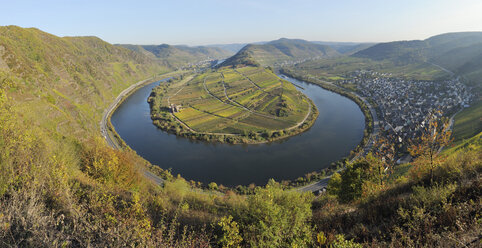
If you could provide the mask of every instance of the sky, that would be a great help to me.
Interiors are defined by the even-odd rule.
[[[482,31],[482,0],[476,0],[156,0],[54,0],[0,0],[1,11],[0,25],[15,25],[23,27],[35,27],[58,36],[96,36],[110,43],[135,44],[176,44],[196,45],[238,43],[275,40],[282,37],[303,39],[313,41],[368,42],[382,42],[398,40],[424,39],[441,33],[465,31]]]

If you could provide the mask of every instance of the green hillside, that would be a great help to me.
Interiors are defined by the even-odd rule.
[[[469,107],[465,109],[459,113],[455,116],[453,131],[454,139],[457,142],[464,139],[468,139],[482,132],[482,100]]]
[[[227,50],[221,48],[215,47],[208,47],[204,46],[192,47],[179,45],[175,46],[166,44],[158,45],[126,45],[122,44],[121,46],[132,50],[138,52],[142,53],[152,58],[156,58],[168,65],[174,67],[179,67],[186,64],[190,63],[194,63],[205,60],[210,59],[224,59],[234,54]]]
[[[373,46],[358,52],[353,55],[356,57],[367,58],[375,60],[392,60],[401,63],[421,62],[426,60],[428,46],[427,42],[423,41],[398,41],[394,42],[384,43],[377,44]]]
[[[388,60],[399,65],[404,65],[412,63],[424,63],[422,62],[433,63],[443,67],[456,74],[464,77],[470,85],[476,86],[480,92],[482,85],[480,64],[482,56],[482,32],[462,32],[460,33],[450,33],[434,36],[422,41],[418,40],[410,41],[398,41],[378,44],[354,54],[355,57],[366,58],[378,61]]]
[[[430,61],[435,58],[439,59],[436,61],[441,61],[452,58],[460,53],[460,55],[466,55],[466,51],[462,50],[470,47],[480,45],[482,42],[482,32],[465,32],[460,33],[451,33],[434,36],[424,40],[401,41],[397,41],[385,43],[380,43],[358,52],[354,54],[354,56],[368,58],[378,60],[390,59],[401,63]],[[456,52],[458,49],[463,49],[459,52]]]
[[[225,60],[225,61],[218,66],[219,67],[232,66],[232,67],[241,66],[260,66],[260,63],[257,61],[252,52],[255,48],[250,48],[256,45],[247,45],[244,47],[238,52],[234,55]]]
[[[8,92],[15,102],[15,108],[23,114],[26,120],[37,123],[49,131],[59,135],[76,135],[80,137],[87,131],[97,131],[100,118],[106,106],[124,89],[133,83],[159,73],[167,71],[167,68],[159,64],[148,57],[124,48],[114,46],[94,37],[65,37],[61,38],[41,31],[37,29],[25,29],[14,26],[0,27],[0,75],[13,82]]]
[[[281,39],[269,42],[261,45],[249,44],[239,51],[234,57],[239,62],[234,62],[231,60],[225,62],[222,66],[232,65],[238,63],[246,63],[244,60],[254,61],[264,66],[279,64],[286,62],[295,61],[305,59],[333,57],[339,55],[334,49],[326,45],[317,44],[303,40],[281,38]],[[255,62],[249,62],[252,64]]]

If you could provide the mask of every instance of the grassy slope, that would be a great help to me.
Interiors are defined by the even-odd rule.
[[[134,82],[168,70],[162,66],[142,55],[123,48],[113,46],[95,37],[70,37],[60,38],[35,29],[24,29],[13,26],[0,27],[0,58],[5,66],[0,70],[3,75],[13,78],[14,83],[9,90],[9,96],[15,100],[15,108],[19,110],[26,120],[39,125],[56,135],[83,137],[86,131],[93,132],[97,131],[100,119],[105,107],[124,89]]]
[[[455,116],[454,131],[453,130],[454,138],[455,142],[470,138],[479,133],[482,132],[482,101],[479,102],[465,109],[459,113]]]
[[[346,236],[371,247],[478,247],[480,240],[481,223],[478,214],[481,210],[480,176],[476,176],[482,171],[482,159],[481,155],[480,136],[476,139],[479,145],[475,147],[472,143],[444,157],[434,173],[434,185],[430,185],[430,177],[428,171],[421,164],[404,166],[400,169],[405,171],[391,182],[387,182],[378,190],[376,184],[370,183],[364,186],[362,199],[343,204],[336,196],[330,194],[324,195],[315,200],[313,208],[313,221],[329,240],[333,240],[335,234],[341,232]]]

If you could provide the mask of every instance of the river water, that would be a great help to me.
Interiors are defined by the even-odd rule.
[[[364,115],[356,104],[348,98],[326,90],[320,87],[290,78],[284,78],[305,89],[298,89],[311,98],[319,110],[319,116],[313,126],[306,132],[283,140],[267,144],[249,145],[240,145],[218,144],[194,141],[167,133],[154,126],[150,118],[150,111],[147,99],[153,87],[164,82],[157,82],[144,86],[128,97],[118,108],[112,116],[111,121],[116,130],[125,142],[140,155],[152,163],[166,169],[171,168],[173,175],[181,174],[184,178],[205,183],[214,182],[228,186],[255,184],[264,186],[270,178],[280,181],[284,179],[295,179],[309,172],[325,168],[331,163],[347,155],[362,140],[364,127]]]

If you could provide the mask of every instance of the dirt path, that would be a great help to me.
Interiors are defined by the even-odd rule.
[[[265,92],[264,89],[263,89],[257,84],[248,77],[242,73],[238,71],[235,69],[233,70],[247,79],[247,80],[260,90],[264,92]]]

